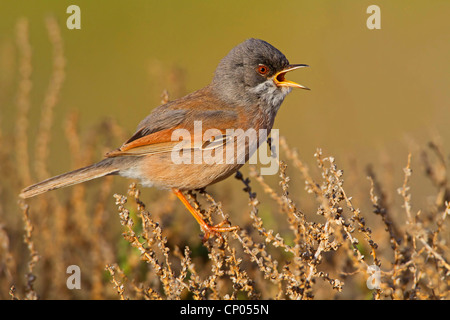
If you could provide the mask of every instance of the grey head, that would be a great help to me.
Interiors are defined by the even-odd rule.
[[[243,42],[235,47],[222,59],[217,68],[212,83],[212,87],[218,95],[229,103],[235,104],[239,106],[258,106],[268,110],[265,111],[277,112],[286,95],[295,87],[305,89],[309,89],[294,82],[285,79],[285,74],[289,71],[308,66],[303,64],[291,65],[283,53],[265,41],[258,39],[251,38]]]

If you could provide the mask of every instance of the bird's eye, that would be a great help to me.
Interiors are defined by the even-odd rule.
[[[264,75],[268,73],[269,69],[267,66],[263,65],[259,65],[258,68],[258,72],[262,75]]]

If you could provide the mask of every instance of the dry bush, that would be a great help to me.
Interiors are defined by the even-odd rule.
[[[333,157],[324,157],[319,149],[315,156],[322,173],[321,181],[313,179],[308,170],[282,139],[282,145],[306,184],[306,189],[316,203],[316,214],[322,222],[309,220],[290,196],[286,163],[280,162],[280,186],[275,190],[252,170],[252,175],[278,207],[278,213],[272,212],[278,231],[266,227],[258,208],[260,202],[251,188],[249,179],[244,179],[239,172],[236,177],[243,182],[249,197],[249,212],[238,222],[241,229],[206,243],[209,261],[194,263],[190,247],[170,249],[162,228],[139,198],[140,193],[135,184],[131,185],[127,196],[115,195],[121,222],[125,229],[123,236],[134,247],[138,249],[141,259],[150,266],[147,278],[159,281],[130,282],[117,264],[107,266],[119,294],[122,299],[148,298],[153,299],[238,299],[312,299],[319,295],[322,299],[337,298],[342,294],[347,298],[365,298],[370,291],[375,299],[448,299],[448,276],[449,272],[447,238],[444,225],[450,209],[448,201],[439,209],[426,215],[421,212],[413,213],[410,202],[411,196],[408,192],[408,180],[410,176],[410,156],[406,167],[404,184],[397,190],[403,200],[404,225],[396,225],[389,217],[390,208],[383,205],[383,195],[373,175],[369,177],[371,187],[366,199],[372,203],[374,213],[381,216],[376,232],[383,233],[383,248],[379,249],[361,211],[352,204],[353,199],[347,195],[343,187],[343,174],[337,167]],[[207,220],[215,215],[222,219],[229,219],[217,202],[206,191],[199,191],[190,199],[201,209],[196,198],[201,197],[210,203],[208,210],[202,210]],[[373,266],[380,267],[380,287],[371,291],[366,287],[366,281],[373,273]],[[128,198],[133,199],[133,208],[137,213],[136,219],[132,220],[127,203]],[[135,221],[139,221],[139,232],[135,231]],[[351,287],[342,293],[348,281]]]
[[[235,178],[209,188],[188,193],[189,201],[212,223],[226,219],[240,229],[202,243],[196,222],[169,191],[145,190],[145,198],[134,183],[129,186],[126,194],[112,194],[126,189],[125,180],[111,177],[42,195],[26,202],[16,200],[19,190],[33,181],[48,177],[49,150],[53,114],[65,76],[63,47],[57,24],[50,18],[46,21],[53,50],[53,71],[42,107],[42,120],[34,141],[28,134],[32,66],[27,21],[22,19],[17,25],[17,42],[19,74],[17,92],[17,114],[15,135],[0,131],[0,173],[3,178],[0,184],[0,299],[35,299],[386,299],[449,299],[449,248],[448,215],[450,211],[450,187],[448,181],[448,161],[438,141],[432,143],[425,149],[419,148],[403,159],[404,164],[391,163],[379,171],[370,166],[362,171],[352,165],[345,175],[334,157],[326,156],[319,148],[314,156],[316,164],[308,167],[282,137],[280,141],[278,178],[258,176],[257,168],[250,166],[245,174],[238,172]],[[114,121],[106,120],[80,136],[75,113],[67,116],[65,133],[70,151],[71,166],[75,168],[94,162],[105,152],[120,144],[127,136]],[[68,290],[66,268],[76,264],[81,268],[82,290]],[[432,182],[433,193],[423,192],[412,193],[411,180],[415,175]],[[390,169],[398,165],[404,168],[401,180],[396,180]],[[371,290],[367,286],[367,280],[374,279],[379,274],[379,287]],[[423,174],[411,172],[413,168],[424,168]],[[419,199],[420,211],[412,199]],[[248,202],[247,208],[241,205],[242,201]],[[380,271],[374,274],[376,266]]]

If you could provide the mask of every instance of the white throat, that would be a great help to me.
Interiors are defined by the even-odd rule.
[[[291,92],[292,88],[288,87],[280,87],[276,86],[276,85],[272,79],[268,79],[261,83],[254,88],[250,89],[251,92],[259,96],[260,100],[261,100],[267,104],[267,107],[271,109],[270,111],[276,113],[280,107],[283,101],[287,94]]]

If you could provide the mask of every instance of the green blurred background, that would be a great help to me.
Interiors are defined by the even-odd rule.
[[[405,136],[424,144],[434,132],[441,135],[448,151],[450,140],[450,89],[450,19],[450,1],[264,1],[110,1],[47,1],[0,0],[0,123],[4,132],[13,132],[16,115],[17,73],[17,51],[15,39],[15,26],[19,18],[26,17],[29,21],[32,50],[31,137],[37,130],[41,106],[51,73],[52,55],[44,20],[46,16],[53,15],[58,19],[62,32],[66,61],[66,77],[55,113],[54,133],[52,138],[51,157],[53,175],[69,169],[63,125],[68,114],[73,110],[79,110],[81,131],[109,115],[131,134],[140,120],[160,103],[162,90],[167,89],[172,100],[208,84],[219,61],[235,45],[250,37],[264,39],[282,51],[292,63],[308,63],[311,67],[291,74],[290,79],[310,87],[311,91],[296,90],[289,95],[279,112],[275,125],[292,146],[298,147],[301,158],[311,159],[317,147],[332,155],[353,154],[363,161],[370,161],[383,150],[406,161],[408,147]],[[66,25],[66,7],[76,3],[81,9],[81,30],[67,30]],[[367,7],[375,3],[381,7],[381,30],[370,30],[366,27]]]

